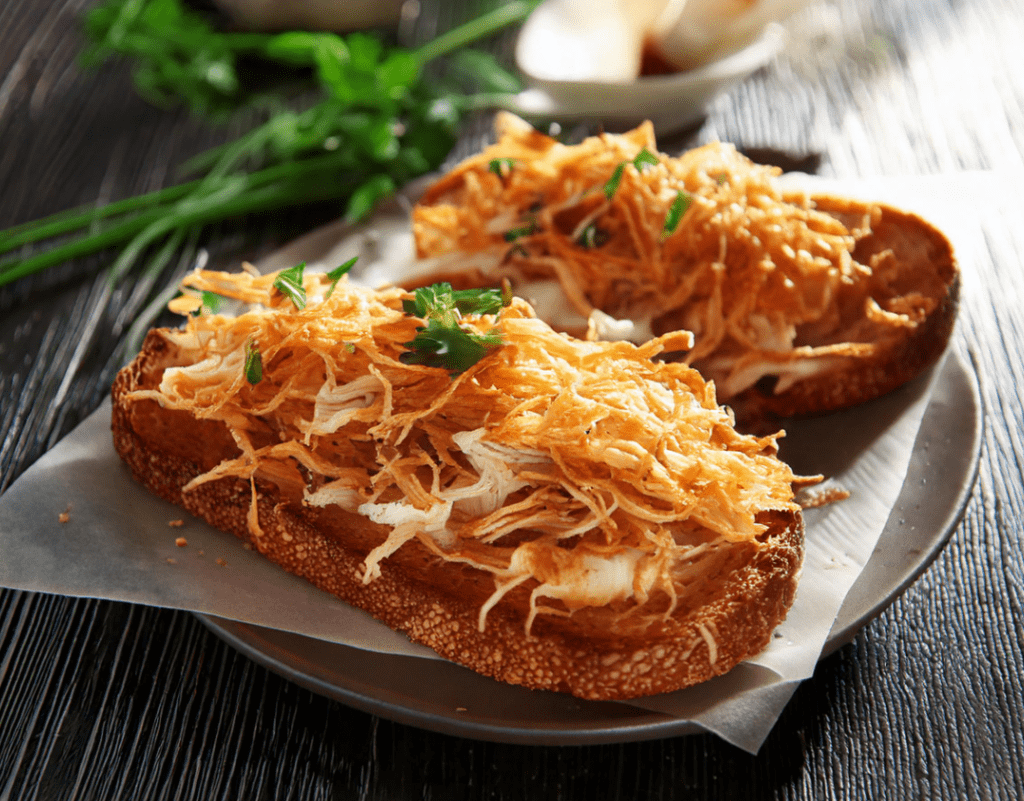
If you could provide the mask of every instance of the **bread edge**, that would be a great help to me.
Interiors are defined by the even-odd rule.
[[[951,339],[959,307],[961,276],[951,243],[941,231],[918,215],[884,204],[830,196],[811,196],[816,208],[829,214],[864,212],[872,206],[880,208],[888,223],[897,225],[905,232],[913,231],[920,241],[927,243],[935,254],[936,270],[949,276],[946,293],[937,306],[910,335],[893,341],[867,358],[850,356],[838,360],[833,368],[802,379],[782,393],[767,393],[755,386],[725,400],[736,412],[741,427],[748,427],[753,423],[771,429],[781,418],[817,415],[852,407],[885,395],[920,375],[939,359]]]

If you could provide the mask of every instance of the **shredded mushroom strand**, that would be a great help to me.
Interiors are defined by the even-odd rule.
[[[305,276],[308,304],[301,310],[275,296],[271,276],[195,272],[184,281],[188,292],[213,291],[257,306],[235,318],[211,314],[189,315],[182,330],[166,332],[184,354],[181,365],[167,368],[158,389],[136,394],[226,425],[242,449],[189,486],[228,476],[273,482],[287,503],[336,506],[369,519],[388,532],[366,560],[364,581],[373,581],[383,562],[414,539],[444,560],[473,565],[494,575],[495,591],[480,617],[514,587],[533,579],[531,617],[623,600],[641,608],[653,594],[676,601],[687,589],[679,580],[703,553],[757,537],[767,528],[755,518],[763,510],[795,510],[792,471],[776,457],[776,437],[743,436],[734,429],[729,411],[717,405],[714,388],[688,366],[652,360],[660,351],[677,347],[681,334],[668,335],[641,346],[573,340],[552,330],[518,299],[498,319],[469,315],[463,322],[488,331],[498,324],[504,344],[454,379],[445,370],[402,362],[401,355],[420,321],[402,312],[402,290],[370,291],[341,280],[327,298],[325,277]],[[256,385],[240,379],[242,353],[250,341],[263,353],[263,377]],[[259,533],[254,491],[250,525]]]

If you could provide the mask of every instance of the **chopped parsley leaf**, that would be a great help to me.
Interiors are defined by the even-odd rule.
[[[335,288],[342,277],[349,272],[358,260],[358,256],[350,258],[347,262],[332,270],[326,274],[331,283],[325,295],[325,299],[330,298]]]
[[[692,199],[690,195],[680,190],[676,196],[666,215],[663,231],[666,236],[672,234],[676,229],[682,217],[688,208]]]
[[[503,180],[509,175],[515,163],[513,159],[509,158],[494,158],[489,163],[489,171],[493,173]]]
[[[413,299],[403,301],[403,309],[406,314],[422,318],[426,325],[417,328],[415,339],[403,344],[409,350],[400,357],[402,363],[444,368],[454,375],[470,368],[492,349],[501,345],[502,337],[496,328],[484,333],[480,333],[461,323],[463,315],[500,314],[501,309],[511,301],[510,294],[504,289],[481,289],[455,290],[446,282],[415,290]]]
[[[262,380],[263,372],[262,358],[257,344],[254,340],[250,340],[247,344],[244,371],[247,381],[252,385],[256,385]]]
[[[303,282],[304,262],[293,267],[281,271],[273,282],[273,286],[291,300],[296,309],[301,310],[306,307],[306,295]]]
[[[535,223],[531,223],[509,230],[504,233],[504,237],[505,241],[512,242],[522,237],[529,236],[537,231],[537,227]]]

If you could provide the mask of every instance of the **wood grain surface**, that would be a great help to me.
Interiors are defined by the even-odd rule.
[[[440,735],[379,719],[314,695],[254,664],[216,638],[189,614],[114,603],[0,590],[0,799],[807,799],[1016,799],[1024,786],[1024,544],[1024,425],[1018,388],[1024,383],[1024,203],[995,206],[983,221],[984,250],[977,262],[976,290],[965,295],[955,346],[973,362],[981,381],[985,430],[977,483],[964,517],[938,559],[908,591],[802,685],[756,757],[704,734],[619,745],[542,747],[493,744]],[[715,103],[701,126],[662,143],[669,150],[722,138],[752,151],[809,157],[827,177],[906,176],[979,170],[1010,174],[1024,167],[1024,7],[1016,0],[833,0],[805,17],[782,56]],[[88,0],[10,0],[0,5],[0,229],[81,203],[124,197],[168,184],[183,158],[228,136],[177,111],[152,108],[135,96],[123,64],[85,72],[76,61],[82,43],[78,19]],[[216,265],[254,258],[339,211],[319,209],[253,218],[207,230],[166,273],[110,290],[100,270],[105,258],[82,259],[0,289],[0,492],[99,404],[122,358],[125,327],[173,274],[188,268],[198,247],[208,248]]]

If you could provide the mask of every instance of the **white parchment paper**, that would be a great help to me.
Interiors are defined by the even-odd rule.
[[[288,631],[374,651],[436,659],[436,655],[242,547],[237,540],[202,523],[136,485],[111,445],[108,401],[19,478],[0,499],[0,587],[108,599],[182,609]],[[729,674],[695,688],[631,702],[635,706],[684,718],[753,753],[757,750],[800,681],[812,673],[847,592],[866,565],[900,491],[929,394],[932,372],[889,396],[828,419],[790,427],[782,453],[801,473],[825,472],[831,482],[851,492],[849,500],[807,512],[806,557],[796,603],[766,651]],[[337,227],[318,231],[261,265],[268,270],[305,260],[334,266],[356,247],[371,281],[384,276],[409,253],[400,225],[386,233],[365,228],[358,243],[348,236],[339,248]],[[942,190],[931,181],[877,182],[843,189],[844,193],[889,200],[895,186],[900,204],[929,216],[928,199],[950,191],[971,192],[962,180],[946,179]],[[978,241],[974,229],[962,219],[944,228],[956,246],[966,270]]]

